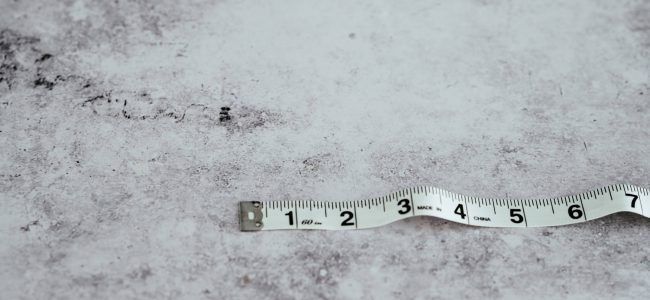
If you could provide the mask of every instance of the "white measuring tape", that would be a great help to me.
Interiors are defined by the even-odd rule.
[[[595,219],[617,212],[631,212],[650,217],[649,213],[644,213],[644,206],[650,211],[650,190],[626,184],[616,184],[584,193],[556,198],[519,200],[507,199],[493,199],[470,197],[431,187],[420,187],[407,189],[385,196],[366,200],[335,202],[305,201],[274,201],[264,202],[254,201],[240,202],[240,230],[245,231],[303,229],[340,230],[373,228],[414,216],[431,216],[469,225],[491,227],[535,227],[573,224]]]

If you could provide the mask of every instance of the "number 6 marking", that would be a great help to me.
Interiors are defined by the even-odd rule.
[[[578,219],[582,217],[583,215],[580,205],[571,205],[570,207],[569,205],[568,212],[569,216],[573,219]]]

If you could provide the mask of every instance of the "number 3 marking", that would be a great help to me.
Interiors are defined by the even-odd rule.
[[[410,212],[412,208],[410,205],[410,201],[407,199],[401,199],[397,204],[403,208],[405,210],[399,210],[398,213],[404,215],[402,214],[406,214]]]

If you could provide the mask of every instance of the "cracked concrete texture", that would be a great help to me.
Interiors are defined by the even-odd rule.
[[[131,299],[381,299],[505,298],[641,299],[650,292],[649,220],[625,213],[569,227],[518,229],[475,228],[428,218],[414,218],[372,230],[345,232],[238,232],[237,201],[290,199],[339,200],[362,199],[417,185],[431,185],[474,196],[519,198],[560,196],[618,182],[650,187],[650,1],[421,1],[403,4],[392,1],[84,1],[0,1],[0,299],[45,299],[108,298]]]

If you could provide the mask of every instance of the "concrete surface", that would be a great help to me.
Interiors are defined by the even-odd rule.
[[[340,200],[361,199],[416,185],[431,185],[476,196],[521,198],[558,196],[615,183],[629,183],[650,188],[650,1],[173,1],[2,1],[0,10],[0,299],[441,299],[446,298],[647,299],[650,289],[650,220],[626,213],[574,226],[520,230],[475,228],[428,218],[411,219],[374,230],[343,232],[238,232],[237,201],[291,199]]]

